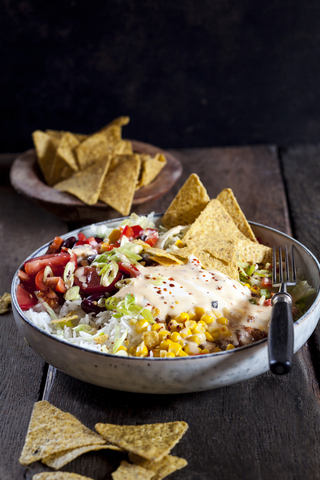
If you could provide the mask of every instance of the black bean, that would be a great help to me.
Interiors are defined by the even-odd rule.
[[[63,244],[61,245],[64,247],[68,248],[72,248],[77,241],[77,238],[73,236],[70,237],[64,240]]]

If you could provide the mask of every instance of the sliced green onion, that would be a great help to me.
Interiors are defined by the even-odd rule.
[[[140,313],[143,317],[144,318],[150,323],[156,323],[153,317],[151,311],[146,308],[144,308]]]
[[[101,276],[101,285],[108,287],[112,282],[113,282],[117,275],[119,270],[119,266],[117,262],[113,260],[109,263],[104,265],[102,269],[101,269],[99,273]]]
[[[89,325],[85,324],[80,324],[72,329],[77,332],[83,331],[84,332],[92,335],[93,334],[92,332],[93,328]]]
[[[46,266],[44,270],[43,278],[43,282],[46,282],[46,280],[48,277],[48,276],[52,277],[53,276],[53,272],[51,267],[50,266]]]
[[[75,266],[73,262],[68,262],[64,270],[63,278],[65,283],[68,282],[69,279],[74,272],[75,270]]]
[[[73,301],[77,300],[81,298],[79,293],[80,291],[80,287],[78,286],[74,286],[67,290],[67,291],[64,295],[65,300]]]
[[[261,297],[264,296],[265,296],[266,300],[267,299],[271,297],[271,295],[268,289],[260,289],[260,293]]]
[[[246,269],[246,274],[250,277],[254,272],[256,267],[254,263],[253,265],[249,265]]]
[[[122,336],[115,341],[112,352],[113,352],[114,355],[118,350],[122,343],[125,339],[127,335],[128,330],[126,329]],[[116,329],[116,335],[115,337],[116,339],[119,335],[119,326],[117,326]]]

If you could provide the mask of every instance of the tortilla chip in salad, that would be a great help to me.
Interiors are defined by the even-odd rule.
[[[59,452],[86,445],[101,444],[107,444],[101,436],[87,428],[82,423],[69,413],[64,412],[46,401],[38,401],[34,406],[30,421],[24,446],[19,461],[24,466],[48,456]]]
[[[104,180],[111,160],[111,156],[107,156],[106,158],[90,165],[86,168],[77,172],[67,179],[60,182],[53,187],[60,191],[69,193],[74,195],[87,204],[90,205],[97,203]]]
[[[191,225],[198,217],[207,205],[210,199],[205,188],[199,178],[197,174],[192,174],[179,191],[162,218],[163,225],[168,229],[180,225]]]
[[[257,240],[247,220],[240,207],[236,198],[233,193],[233,192],[230,188],[226,188],[216,197],[222,204],[232,218],[238,229],[248,238],[252,241],[257,242]]]

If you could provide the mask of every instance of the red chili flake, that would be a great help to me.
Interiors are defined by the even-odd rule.
[[[162,290],[167,291],[167,289],[165,288]]]
[[[168,303],[164,301],[164,304],[166,304]]]
[[[176,285],[173,284],[169,284],[170,287],[174,287]]]
[[[167,278],[169,279],[167,280],[174,281],[174,278],[170,277],[171,278]]]
[[[217,286],[216,289],[221,290],[223,288],[221,286]]]

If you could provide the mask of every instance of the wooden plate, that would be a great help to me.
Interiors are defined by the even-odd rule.
[[[35,150],[31,149],[24,153],[15,160],[12,166],[10,174],[11,183],[17,191],[63,220],[69,222],[97,222],[112,218],[119,217],[120,214],[104,203],[100,202],[92,206],[88,206],[74,196],[64,192],[60,192],[49,186],[44,182],[43,177],[38,165]],[[138,190],[135,194],[133,201],[133,205],[137,205],[157,199],[169,191],[182,174],[182,167],[181,162],[170,153],[159,148],[142,142],[132,141],[133,151],[140,153],[154,154],[161,152],[166,156],[167,164],[156,179],[149,185]]]

